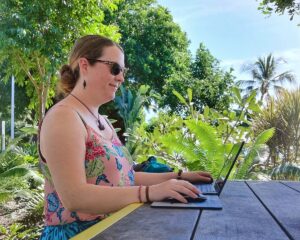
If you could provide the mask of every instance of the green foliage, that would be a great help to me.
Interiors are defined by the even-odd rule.
[[[17,223],[14,223],[8,227],[7,228],[1,225],[0,226],[0,233],[4,235],[6,240],[17,240],[15,239],[22,240],[31,240],[38,239],[38,238],[40,235],[40,228],[36,227],[30,228],[29,229],[25,226],[21,224]]]
[[[260,10],[265,14],[270,15],[273,11],[277,12],[275,13],[284,14],[285,10],[290,16],[290,20],[293,20],[294,16],[300,14],[300,3],[295,0],[262,0],[258,8]]]
[[[80,1],[61,1],[57,0],[45,1],[38,1],[34,0],[26,1],[4,0],[0,2],[0,62],[1,66],[7,66],[3,70],[6,82],[13,74],[16,78],[16,84],[26,87],[26,92],[31,101],[29,107],[35,109],[41,119],[45,112],[45,108],[51,104],[51,98],[55,93],[55,84],[57,80],[57,70],[62,63],[66,61],[68,51],[76,38],[87,33],[99,34],[103,34],[117,40],[120,36],[117,32],[117,27],[104,25],[103,22],[104,15],[103,11],[107,9],[111,11],[116,7],[113,1],[102,1],[98,0]]]
[[[141,120],[142,108],[145,103],[146,99],[146,97],[145,96],[149,89],[149,86],[142,85],[139,89],[136,94],[129,90],[130,89],[126,90],[122,85],[120,88],[121,92],[121,96],[116,96],[115,101],[117,107],[119,111],[119,113],[122,118],[123,119],[126,131],[129,129],[133,129],[134,128],[134,124],[139,122]]]
[[[26,210],[26,216],[22,219],[19,222],[27,226],[28,227],[32,227],[37,226],[41,223],[43,222],[44,201],[44,195],[43,190],[37,190],[33,191],[30,197],[24,200],[27,201]],[[41,225],[40,228],[42,227]]]
[[[204,153],[204,159],[199,158],[195,160],[199,162],[202,161],[206,164],[206,170],[215,173],[220,169],[223,164],[224,157],[225,151],[225,147],[222,143],[222,139],[217,136],[216,129],[207,123],[192,119],[185,122],[191,134],[195,136],[194,142],[195,147],[201,147],[198,151]]]
[[[275,129],[271,127],[271,129],[266,130],[259,134],[253,142],[252,146],[251,147],[245,155],[244,158],[243,162],[240,163],[235,174],[235,178],[239,179],[243,178],[247,178],[249,175],[249,170],[251,166],[254,162],[255,158],[258,156],[259,152],[271,138],[274,134]]]
[[[30,190],[38,188],[45,182],[38,170],[38,158],[37,147],[35,143],[27,143],[23,144],[24,139],[28,139],[28,133],[30,136],[32,132],[36,132],[36,128],[25,127],[21,129],[24,133],[9,143],[5,151],[1,152],[0,157],[0,196],[1,202],[5,202],[17,196],[22,197],[32,195]]]
[[[133,159],[138,162],[142,162],[150,156],[153,155],[158,156],[159,160],[160,160],[178,168],[182,166],[183,160],[179,155],[173,154],[170,148],[165,148],[161,143],[161,137],[169,133],[178,131],[182,129],[183,121],[180,117],[172,115],[173,116],[159,112],[157,118],[152,118],[150,124],[143,123],[135,129],[136,130],[132,133],[131,140],[136,146],[135,153],[134,151]]]
[[[188,51],[188,41],[186,35],[174,21],[169,11],[165,8],[156,4],[156,0],[129,0],[127,1],[120,1],[118,5],[118,10],[112,13],[105,13],[105,20],[107,24],[115,24],[119,26],[119,30],[122,36],[120,41],[126,53],[126,64],[130,69],[128,76],[129,84],[137,90],[140,85],[149,85],[151,89],[162,94],[163,88],[169,76],[187,72],[190,62],[190,54]]]
[[[13,199],[13,198],[17,196],[22,197],[28,196],[30,195],[29,186],[28,184],[23,178],[11,176],[12,177],[9,177],[1,178],[0,185],[0,204],[3,204],[8,201]]]
[[[292,164],[286,163],[288,164],[282,164],[274,168],[271,173],[271,178],[274,180],[287,180],[300,181],[300,166],[299,166]]]
[[[122,119],[124,123],[125,131],[123,135],[126,137],[126,146],[129,152],[133,155],[136,148],[136,144],[132,140],[132,132],[134,132],[137,125],[141,123],[144,119],[144,115],[143,106],[147,103],[147,99],[146,95],[149,89],[149,86],[141,85],[137,92],[133,93],[130,89],[126,90],[122,85],[121,88],[121,95],[115,97],[115,101],[118,112]]]
[[[273,128],[255,136],[249,125],[253,116],[259,114],[261,110],[255,98],[256,94],[252,93],[248,98],[242,98],[239,90],[235,88],[231,100],[235,108],[233,109],[224,110],[222,113],[208,107],[203,108],[203,114],[193,109],[192,101],[194,95],[191,89],[187,91],[187,99],[179,93],[174,91],[179,100],[186,106],[187,113],[184,120],[174,114],[159,113],[158,117],[152,120],[148,126],[143,125],[136,129],[135,135],[135,140],[138,145],[136,151],[137,161],[141,161],[152,155],[176,168],[186,168],[190,170],[201,170],[210,171],[215,178],[218,175],[222,167],[226,165],[225,160],[234,154],[230,151],[234,148],[234,152],[241,141],[246,141],[247,143],[239,160],[239,164],[232,177],[241,178],[245,178],[250,177],[250,171],[259,150],[267,142],[274,132]]]
[[[190,88],[193,92],[193,98],[194,100],[193,105],[195,110],[202,112],[205,106],[219,110],[223,110],[229,107],[230,97],[230,89],[233,83],[234,77],[232,74],[232,70],[225,72],[221,70],[219,61],[211,55],[210,51],[201,43],[196,53],[196,56],[194,60],[190,65],[189,70],[181,74],[176,73],[169,77],[164,88],[161,106],[167,105],[172,111],[176,111],[178,114],[182,114],[187,111],[186,104],[181,99],[178,103],[178,95],[174,96],[174,90],[182,95],[186,94],[186,89]]]
[[[300,152],[300,88],[292,91],[284,91],[280,93],[277,97],[272,98],[264,108],[261,115],[255,118],[253,126],[256,132],[261,131],[264,129],[273,127],[276,131],[272,139],[268,143],[270,150],[270,158],[266,165],[272,164],[273,168],[274,167],[279,164],[290,163],[295,163],[299,164]]]
[[[184,123],[187,127],[186,131],[181,131],[179,130],[171,132],[162,136],[160,140],[164,148],[169,148],[169,154],[179,154],[183,158],[182,162],[182,166],[186,167],[190,170],[204,170],[212,172],[215,177],[217,173],[220,169],[224,163],[225,147],[222,143],[222,139],[218,138],[215,129],[207,123],[192,119],[184,121]]]

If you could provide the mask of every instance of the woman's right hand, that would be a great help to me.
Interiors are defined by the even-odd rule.
[[[150,201],[161,201],[168,198],[172,198],[184,203],[187,203],[187,200],[182,196],[188,196],[194,198],[195,198],[201,193],[194,185],[187,181],[183,180],[172,179],[162,183],[154,185],[149,186],[149,197]]]

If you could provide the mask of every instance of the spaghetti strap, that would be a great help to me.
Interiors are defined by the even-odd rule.
[[[103,117],[111,129],[113,134],[114,135],[115,135],[116,138],[117,136],[118,137],[116,132],[114,128],[111,123],[106,116],[103,116]],[[115,136],[112,136],[113,138]]]
[[[59,106],[69,108],[76,112],[79,117],[83,123],[86,129],[87,129],[87,124],[79,112],[74,108],[68,105],[60,104],[56,106],[59,107]]]

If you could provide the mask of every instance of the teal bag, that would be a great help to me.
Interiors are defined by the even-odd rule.
[[[173,172],[174,169],[167,165],[162,163],[157,162],[157,159],[153,156],[152,156],[148,158],[149,159],[141,163],[134,166],[134,170],[137,172],[141,171],[142,172],[160,173],[165,172]]]

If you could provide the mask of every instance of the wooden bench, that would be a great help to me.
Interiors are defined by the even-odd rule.
[[[151,208],[149,204],[132,204],[74,237],[73,240],[85,240],[89,239],[96,240],[116,240],[121,239],[144,240],[188,240],[193,239],[197,240],[208,239],[237,239],[241,240],[256,239],[276,240],[291,239],[300,239],[300,182],[293,182],[271,181],[267,182],[255,181],[231,181],[226,184],[225,188],[220,197],[223,204],[223,210],[219,211],[206,210],[180,209],[157,209]]]

